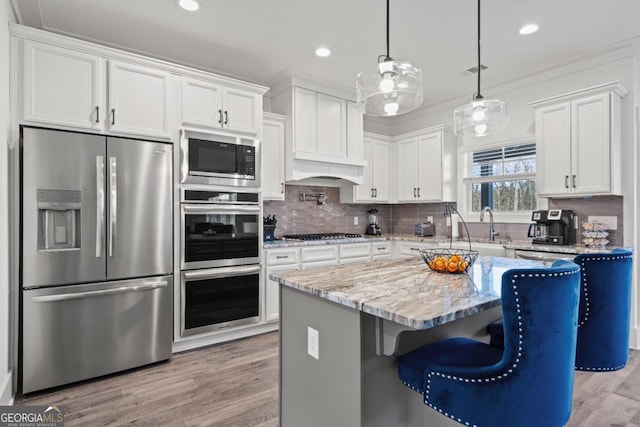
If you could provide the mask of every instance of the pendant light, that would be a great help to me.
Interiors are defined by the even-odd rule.
[[[386,40],[387,50],[386,55],[379,55],[377,69],[373,72],[363,72],[359,73],[356,80],[357,102],[358,107],[365,115],[374,116],[393,116],[414,110],[422,104],[423,100],[422,77],[421,69],[407,62],[395,61],[389,54],[389,0],[387,0],[386,33]]]
[[[478,65],[477,70],[477,93],[474,94],[472,102],[459,107],[454,110],[454,134],[466,137],[479,137],[488,135],[498,133],[505,129],[508,123],[505,102],[497,99],[485,99],[481,94],[480,88],[481,74],[480,45],[480,0],[477,0],[478,5],[477,40]]]

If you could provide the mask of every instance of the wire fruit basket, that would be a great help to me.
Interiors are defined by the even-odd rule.
[[[458,214],[465,228],[467,235],[467,239],[469,243],[469,250],[463,249],[456,249],[452,248],[452,232],[449,238],[449,248],[439,249],[417,249],[423,260],[431,270],[439,273],[458,274],[466,273],[471,267],[477,259],[479,252],[471,249],[471,245],[469,233],[466,224],[456,209],[449,205],[445,205],[445,215],[450,216],[452,211]]]

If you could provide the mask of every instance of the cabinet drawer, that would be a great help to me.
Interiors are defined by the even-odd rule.
[[[297,264],[299,256],[298,255],[298,248],[283,248],[281,249],[273,249],[265,250],[265,261],[267,266]]]
[[[301,248],[301,262],[303,263],[319,261],[330,260],[337,260],[338,256],[338,245],[333,245],[329,246],[325,245],[324,246],[310,247],[305,247]]]
[[[361,256],[363,257],[342,258],[341,258],[339,262],[341,266],[342,265],[357,263],[367,263],[371,261],[371,260],[370,256]]]
[[[427,249],[437,247],[437,244],[429,244],[414,242],[400,242],[400,247],[399,253],[403,256],[420,256],[416,249]]]
[[[361,257],[368,257],[370,254],[370,243],[357,243],[353,244],[344,244],[340,245],[339,249],[340,259],[346,258]]]
[[[383,242],[373,242],[371,252],[374,257],[379,255],[390,254],[391,252],[391,242],[387,241]]]

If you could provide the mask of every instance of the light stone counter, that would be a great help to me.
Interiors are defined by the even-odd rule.
[[[270,278],[280,282],[280,426],[285,427],[316,427],[339,426],[372,427],[405,426],[454,427],[458,424],[424,405],[421,396],[402,384],[397,377],[396,356],[433,341],[454,336],[463,336],[487,341],[486,325],[501,317],[500,294],[502,273],[511,268],[539,267],[544,262],[492,257],[479,257],[469,274],[448,274],[431,272],[419,257],[400,260],[342,265],[337,267],[308,269],[292,272],[271,274]]]
[[[359,311],[415,329],[426,329],[469,316],[500,305],[501,276],[507,270],[513,268],[533,268],[546,264],[536,261],[480,256],[467,274],[445,274],[431,271],[420,258],[413,258],[382,262],[350,264],[331,268],[316,268],[284,273],[271,274],[270,278],[283,285]]]

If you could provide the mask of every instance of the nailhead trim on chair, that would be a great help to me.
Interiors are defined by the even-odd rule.
[[[583,286],[583,293],[585,296],[585,314],[583,319],[579,322],[578,327],[579,328],[587,322],[590,308],[588,296],[588,289],[586,275],[584,272],[585,268],[585,261],[607,261],[633,258],[633,256],[625,255],[627,256],[619,255],[612,255],[610,256],[600,256],[584,258],[581,261],[581,267]],[[615,371],[624,368],[627,364],[623,364],[613,367],[580,367],[576,366],[575,368],[584,371],[594,371],[598,372],[611,371]]]
[[[553,277],[569,275],[579,273],[579,271],[574,271],[548,274],[544,273],[530,273],[518,275],[514,274],[512,280],[515,298],[518,323],[519,336],[518,347],[518,355],[513,365],[506,373],[490,378],[461,378],[454,376],[432,371],[427,374],[427,384],[424,393],[424,403],[440,413],[460,423],[463,423],[468,426],[477,427],[477,424],[472,424],[459,418],[452,414],[443,411],[428,401],[430,389],[431,378],[433,375],[444,378],[456,381],[476,383],[489,382],[503,379],[509,376],[517,367],[522,355],[523,336],[522,321],[519,299],[517,289],[516,278],[521,277]],[[401,381],[407,386],[416,391],[416,389],[404,381]]]

